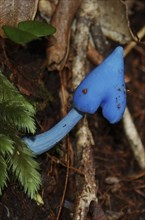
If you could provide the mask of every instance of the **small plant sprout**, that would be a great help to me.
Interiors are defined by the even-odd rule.
[[[73,102],[73,107],[67,115],[58,123],[54,127],[47,131],[41,134],[31,137],[33,138],[24,137],[23,139],[28,146],[34,153],[38,155],[43,153],[49,150],[61,140],[66,135],[70,132],[70,131],[78,122],[84,115],[86,113],[94,114],[100,106],[102,108],[102,112],[104,117],[112,124],[118,122],[122,117],[125,110],[126,104],[126,94],[124,76],[124,69],[123,48],[119,45],[101,64],[88,74],[78,87],[74,93]]]
[[[41,38],[42,37],[46,37],[55,33],[56,31],[56,29],[51,25],[43,22],[31,20],[26,20],[28,21],[22,21],[16,26],[18,27],[14,27],[6,25],[5,25],[2,27],[5,34],[10,40],[18,44],[24,45],[34,40],[37,40]]]

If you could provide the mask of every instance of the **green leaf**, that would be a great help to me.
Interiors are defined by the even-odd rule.
[[[14,42],[18,44],[22,44],[22,45],[37,39],[39,38],[35,35],[34,35],[31,33],[18,29],[18,28],[5,25],[2,27],[7,37]]]
[[[4,187],[5,185],[6,187],[7,178],[8,180],[7,168],[7,164],[4,158],[0,155],[0,196]]]
[[[42,37],[51,35],[56,32],[56,30],[52,25],[42,22],[37,21],[33,21],[29,20],[30,21],[23,21],[18,24],[18,27],[20,30],[28,32],[38,37]]]
[[[0,134],[0,152],[2,155],[9,154],[7,153],[12,154],[14,149],[13,146],[14,142],[7,136],[2,134]]]
[[[18,24],[18,27],[14,27],[6,25],[5,25],[2,27],[7,37],[14,42],[18,44],[23,44],[21,45],[28,43],[32,41],[40,38],[41,37],[47,36],[51,35],[56,32],[56,30],[52,25],[45,23],[37,21],[33,21],[29,20],[27,21],[23,21]]]

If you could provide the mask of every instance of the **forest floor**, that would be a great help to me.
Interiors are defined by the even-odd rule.
[[[134,156],[127,138],[125,134],[122,121],[114,125],[110,125],[102,116],[101,111],[95,114],[87,116],[89,127],[92,133],[95,143],[93,147],[93,157],[95,169],[95,176],[97,187],[98,208],[95,202],[90,204],[86,220],[104,219],[115,220],[145,220],[145,170],[141,170]],[[73,211],[75,207],[76,188],[75,177],[81,174],[71,167],[68,174],[66,155],[65,141],[62,141],[53,149],[37,158],[41,168],[42,186],[39,192],[43,199],[43,204],[38,205],[35,201],[29,199],[17,182],[12,177],[0,200],[0,219],[5,220],[11,219],[14,220],[56,220],[61,204],[63,194],[64,200],[61,209],[61,214],[59,219],[66,220],[72,219]],[[12,72],[11,79],[19,89],[21,93],[25,95],[31,100],[37,102],[38,110],[36,117],[36,122],[38,127],[37,132],[43,132],[51,127],[62,118],[63,112],[61,108],[60,93],[62,80],[60,78],[62,75],[57,70],[48,72],[44,65],[46,58],[45,52],[47,43],[45,39],[39,42],[33,42],[24,48],[15,46],[12,42],[5,43],[5,54],[3,48],[0,48],[0,63],[6,73]],[[127,91],[127,105],[129,109],[137,130],[144,146],[145,146],[145,44],[139,42],[125,58],[125,71]],[[132,11],[133,12],[130,16],[131,26],[136,33],[144,26],[145,16],[145,5],[144,1],[137,1],[142,3],[142,7],[133,6]],[[75,133],[76,127],[69,135],[69,141],[73,145],[75,141]],[[118,44],[108,39],[110,51]],[[70,69],[72,56],[66,66],[65,72]],[[98,209],[103,213],[101,218],[97,218],[97,214]],[[65,80],[69,86],[70,78],[70,73]],[[66,107],[69,109],[71,105],[70,102]],[[67,185],[67,189],[64,196],[64,189]],[[66,175],[68,175],[67,184],[66,181]]]

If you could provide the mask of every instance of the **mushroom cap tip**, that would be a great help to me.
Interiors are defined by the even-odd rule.
[[[114,51],[123,55],[124,51],[123,47],[121,46],[117,46]]]
[[[100,105],[102,108],[104,117],[111,123],[115,123],[121,119],[126,106],[126,94],[124,78],[124,67],[123,48],[120,46],[118,46],[101,64],[88,74],[75,91],[73,99],[74,107],[79,111],[92,114],[96,112]]]

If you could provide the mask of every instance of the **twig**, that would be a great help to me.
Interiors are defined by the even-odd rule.
[[[126,134],[128,140],[130,144],[131,148],[138,163],[141,169],[145,169],[145,150],[139,135],[135,126],[128,108],[127,107],[123,118],[123,120],[124,130]],[[125,56],[135,47],[137,43],[133,41],[126,46],[124,53],[124,57]],[[137,34],[140,40],[145,36],[145,25]]]
[[[59,220],[63,205],[66,192],[68,183],[69,173],[69,169],[70,163],[69,154],[67,154],[67,167],[65,181],[63,193],[60,204],[57,216],[56,220]],[[67,140],[67,146],[69,146],[69,141],[67,137],[66,142]]]
[[[69,136],[67,136],[65,140],[65,144],[67,147],[67,159],[66,157],[67,163],[67,167],[66,171],[65,182],[64,186],[63,193],[60,204],[56,220],[59,220],[63,205],[68,183],[69,174],[70,160],[70,149],[72,149],[72,148],[71,144],[69,140]],[[63,116],[67,114],[67,103],[66,99],[65,86],[65,80],[63,76],[63,72],[61,70],[59,73],[61,84],[61,92],[62,96],[61,97],[62,113]]]
[[[130,144],[131,148],[138,163],[141,169],[145,169],[145,151],[139,135],[133,121],[130,113],[128,109],[129,108],[126,108],[123,119],[123,123],[125,132],[128,140]]]
[[[62,166],[66,168],[67,166],[68,165],[64,162],[58,159],[57,157],[53,156],[52,156],[47,153],[47,155],[53,162],[57,164],[61,164]],[[80,175],[83,175],[84,177],[84,173],[80,172],[82,171],[72,166],[69,166],[69,169],[74,172],[75,172]]]
[[[135,47],[138,42],[134,41],[131,41],[126,47],[124,53],[125,58],[127,54]],[[137,34],[137,35],[139,39],[139,42],[145,35],[145,25]]]
[[[87,58],[89,59],[91,63],[95,65],[95,66],[100,64],[103,60],[103,56],[93,47],[91,43],[89,43],[88,46],[87,54]]]

